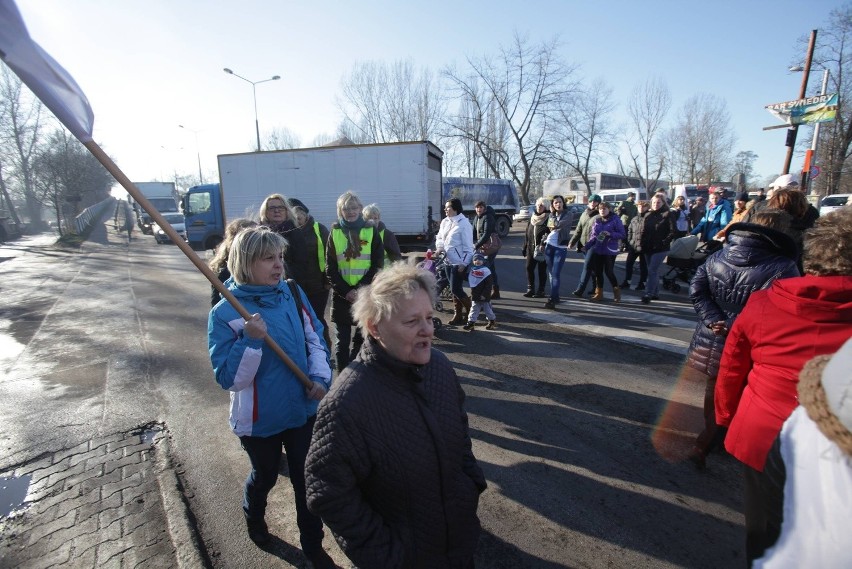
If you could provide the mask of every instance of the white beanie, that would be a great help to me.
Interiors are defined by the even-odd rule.
[[[799,182],[798,177],[794,174],[785,174],[780,176],[771,184],[769,186],[770,189],[781,189],[789,187],[799,187]]]

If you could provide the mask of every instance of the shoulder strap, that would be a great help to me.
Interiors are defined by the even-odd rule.
[[[296,304],[299,320],[302,324],[304,330],[304,308],[300,292],[297,284],[295,280],[287,278],[286,281]],[[306,355],[309,359],[310,355],[306,333],[305,335],[305,349]]]

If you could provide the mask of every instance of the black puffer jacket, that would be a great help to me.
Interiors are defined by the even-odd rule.
[[[473,224],[474,238],[474,249],[478,249],[484,246],[489,240],[491,235],[496,229],[496,217],[494,209],[490,206],[487,206],[483,215],[474,217]]]
[[[784,233],[763,226],[746,223],[736,223],[729,228],[725,247],[708,257],[704,264],[699,267],[690,285],[690,296],[699,319],[689,348],[688,362],[691,367],[715,378],[717,374],[726,336],[716,336],[709,327],[715,322],[726,321],[728,330],[754,291],[767,288],[775,279],[801,276],[796,265],[797,250],[794,240]]]
[[[394,359],[369,335],[355,361],[341,374],[320,404],[306,465],[307,502],[311,511],[320,516],[330,529],[344,553],[360,568],[467,568],[472,562],[480,529],[476,512],[479,494],[486,488],[485,478],[472,452],[463,392],[451,364],[443,354],[433,349],[429,365],[415,366]]]
[[[647,255],[667,251],[670,249],[671,242],[676,234],[676,217],[665,204],[658,210],[650,210],[644,217],[641,241],[642,252]]]

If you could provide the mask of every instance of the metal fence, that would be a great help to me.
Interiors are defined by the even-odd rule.
[[[100,202],[87,208],[75,218],[75,226],[78,234],[83,235],[86,230],[90,228],[101,219],[104,213],[109,207],[114,205],[115,201],[115,197],[110,197]]]

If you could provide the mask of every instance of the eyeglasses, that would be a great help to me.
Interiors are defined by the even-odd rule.
[[[286,211],[287,208],[284,206],[269,206],[268,208],[267,206],[267,211],[274,212],[279,212]]]

